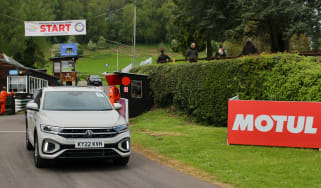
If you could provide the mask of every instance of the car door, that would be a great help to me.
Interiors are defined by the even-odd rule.
[[[39,112],[33,110],[29,110],[27,111],[28,125],[28,129],[29,139],[32,144],[34,140],[34,131],[38,117]],[[38,108],[40,108],[42,95],[42,90],[39,90],[35,98],[34,97],[34,102],[38,104]]]

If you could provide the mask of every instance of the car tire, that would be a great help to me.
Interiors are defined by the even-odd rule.
[[[120,166],[124,166],[128,164],[129,160],[130,157],[128,156],[129,157],[118,158],[114,159],[114,164]]]
[[[25,116],[26,124],[26,129],[25,142],[26,148],[29,152],[30,151],[34,149],[31,143],[30,143],[28,131],[28,124],[27,119]]]
[[[34,148],[35,146],[34,153],[34,164],[36,168],[43,168],[47,167],[47,160],[44,159],[40,157],[39,153],[39,149],[38,138],[36,134],[35,133],[34,142]]]

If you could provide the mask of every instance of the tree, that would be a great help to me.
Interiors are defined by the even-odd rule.
[[[285,51],[289,51],[289,40],[294,34],[311,33],[309,34],[315,33],[312,28],[316,27],[315,31],[320,30],[320,21],[321,19],[319,14],[321,5],[319,0],[277,0],[279,1],[271,0],[241,0],[242,5],[241,12],[242,24],[235,30],[241,31],[242,34],[250,36],[253,35],[268,34],[270,38],[271,50],[272,52]]]
[[[2,0],[2,5],[8,8],[1,10],[0,21],[0,51],[5,53],[10,56],[11,56],[23,64],[27,66],[33,67],[35,63],[41,66],[47,62],[44,57],[44,51],[48,45],[46,37],[24,37],[24,26],[23,21],[46,20],[54,19],[50,7],[50,0],[15,0],[11,1],[7,0]]]
[[[178,41],[181,41],[179,45],[182,49],[187,47],[189,43],[195,40],[199,47],[204,49],[206,45],[208,49],[208,57],[212,56],[212,48],[211,41],[214,40],[219,42],[223,42],[226,38],[228,32],[233,28],[240,23],[239,14],[240,6],[239,1],[231,0],[174,0],[174,2],[177,6],[176,10],[175,23],[181,27],[182,27],[177,34]]]

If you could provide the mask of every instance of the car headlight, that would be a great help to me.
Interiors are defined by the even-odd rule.
[[[128,129],[128,124],[123,124],[121,125],[113,126],[113,129],[118,132],[118,133],[127,131]]]
[[[59,134],[62,130],[62,128],[55,126],[45,125],[41,124],[40,127],[42,132],[44,132],[52,134]]]

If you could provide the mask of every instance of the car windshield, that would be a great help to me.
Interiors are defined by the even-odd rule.
[[[94,79],[99,79],[101,78],[97,75],[91,75],[91,78]]]
[[[104,92],[94,91],[46,91],[44,97],[43,110],[56,111],[99,111],[112,110],[112,107],[108,101],[107,97],[102,93]]]

